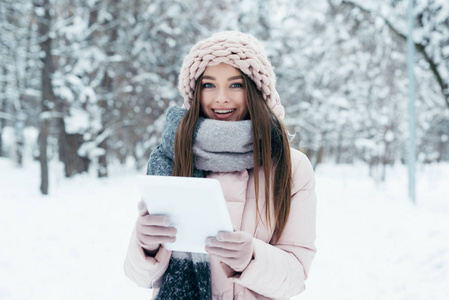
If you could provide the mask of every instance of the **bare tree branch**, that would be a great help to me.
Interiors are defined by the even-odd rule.
[[[417,42],[414,42],[416,48],[419,53],[421,53],[425,60],[429,65],[431,71],[437,81],[439,86],[441,90],[442,95],[446,103],[449,109],[449,83],[444,81],[439,70],[438,71],[438,66],[433,59],[429,56],[425,50],[425,45]],[[407,35],[397,29],[386,17],[375,12],[365,8],[358,3],[351,1],[347,0],[343,0],[342,3],[351,7],[355,7],[366,13],[371,15],[375,15],[383,19],[390,30],[405,41],[407,40]]]

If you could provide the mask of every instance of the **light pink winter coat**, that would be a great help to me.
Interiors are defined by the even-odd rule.
[[[312,167],[307,157],[299,151],[291,149],[292,167],[292,200],[289,218],[283,233],[277,242],[272,242],[273,230],[267,230],[264,209],[264,189],[263,170],[260,171],[259,189],[260,193],[259,202],[259,208],[263,220],[256,223],[256,208],[253,170],[228,173],[212,173],[207,177],[219,179],[228,205],[229,212],[235,229],[247,232],[254,236],[254,258],[243,272],[237,275],[223,268],[214,256],[210,257],[211,278],[213,299],[287,299],[300,293],[305,289],[305,281],[307,277],[316,251],[314,243],[315,239],[316,206],[315,183]],[[142,249],[137,243],[136,236],[133,232],[124,266],[125,274],[140,287],[151,288],[157,286],[168,266],[171,252],[161,247],[155,257],[146,257]],[[157,287],[152,294],[157,295]]]

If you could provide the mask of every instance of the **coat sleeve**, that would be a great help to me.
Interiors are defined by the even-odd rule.
[[[150,288],[159,288],[163,275],[168,267],[171,255],[171,252],[162,246],[154,257],[146,256],[142,248],[138,243],[135,231],[134,231],[131,237],[127,253],[124,264],[124,271],[127,277],[141,287]]]
[[[253,259],[245,270],[239,275],[232,278],[233,281],[261,295],[271,298],[286,298],[294,296],[304,291],[307,277],[310,270],[311,264],[316,252],[315,244],[316,232],[316,205],[315,182],[312,166],[306,156],[298,151],[292,149],[292,160],[293,164],[291,209],[285,229],[278,241],[273,241],[269,244],[254,238],[254,254]]]

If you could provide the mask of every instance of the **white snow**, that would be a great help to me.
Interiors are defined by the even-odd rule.
[[[446,182],[449,177],[449,164],[421,166],[417,177],[418,206],[413,206],[407,198],[406,169],[402,167],[388,169],[386,182],[378,185],[367,176],[369,170],[363,165],[319,165],[317,172],[318,216],[318,252],[304,293],[294,299],[314,300],[329,299],[346,300],[371,299],[444,300],[449,294],[449,187]],[[68,179],[62,177],[62,166],[52,161],[50,168],[50,196],[42,196],[39,192],[39,164],[27,160],[23,169],[16,168],[13,162],[0,157],[0,299],[10,300],[29,299],[37,300],[44,299],[150,299],[152,291],[140,288],[126,278],[122,268],[128,242],[136,218],[136,205],[139,195],[135,182],[135,175],[144,171],[135,172],[132,167],[114,167],[110,170],[111,178],[98,180],[93,172]]]
[[[73,134],[78,133],[83,133],[87,131],[89,126],[89,114],[87,111],[80,109],[72,108],[70,112],[70,116],[65,117],[65,120],[66,132],[69,133]]]

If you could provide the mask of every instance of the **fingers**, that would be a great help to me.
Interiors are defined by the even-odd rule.
[[[253,238],[250,234],[243,232],[219,232],[216,237],[210,237],[206,239],[206,245],[205,249],[208,254],[216,256],[222,262],[227,265],[235,271],[240,272],[246,268],[251,260],[253,255]]]
[[[140,216],[144,216],[144,215],[148,214],[148,211],[145,203],[142,198],[138,203],[138,212]]]
[[[141,246],[158,245],[166,243],[174,243],[176,240],[176,236],[163,236],[147,235],[137,232],[137,238]]]
[[[206,246],[209,248],[218,248],[226,250],[234,251],[240,248],[241,248],[240,243],[224,242],[220,241],[215,238],[207,238],[206,241]]]
[[[217,240],[220,241],[232,243],[243,243],[247,241],[252,238],[250,235],[244,232],[233,232],[220,231],[217,235]]]
[[[140,224],[136,224],[136,234],[139,245],[148,250],[154,250],[159,248],[160,244],[169,243],[174,243],[176,240],[176,236],[177,230],[173,227],[151,226],[143,226]]]
[[[247,233],[243,232],[226,232],[222,231],[217,234],[216,238],[210,237],[206,239],[206,245],[210,247],[221,248],[229,250],[239,250],[247,244],[252,242],[252,236]]]
[[[148,236],[153,237],[156,239],[160,239],[163,237],[167,237],[171,238],[176,237],[177,229],[173,227],[168,227],[170,220],[168,216],[147,215],[139,217],[136,226],[136,231],[143,236]]]
[[[157,250],[161,244],[168,243],[173,243],[176,241],[176,237],[177,229],[173,227],[169,227],[170,223],[170,218],[165,215],[150,215],[146,209],[145,205],[142,200],[138,206],[139,211],[139,215],[137,219],[136,226],[136,234],[139,245],[145,249],[151,251]]]
[[[163,215],[151,215],[147,214],[147,215],[140,216],[137,221],[144,226],[157,226],[166,227],[170,225],[170,220],[169,216]]]
[[[138,231],[144,235],[153,236],[164,236],[175,237],[178,230],[174,227],[170,227],[152,226],[138,226]]]
[[[232,249],[228,249],[219,247],[216,247],[206,246],[206,252],[210,254],[211,255],[215,255],[224,258],[234,258],[238,256],[238,252]]]

